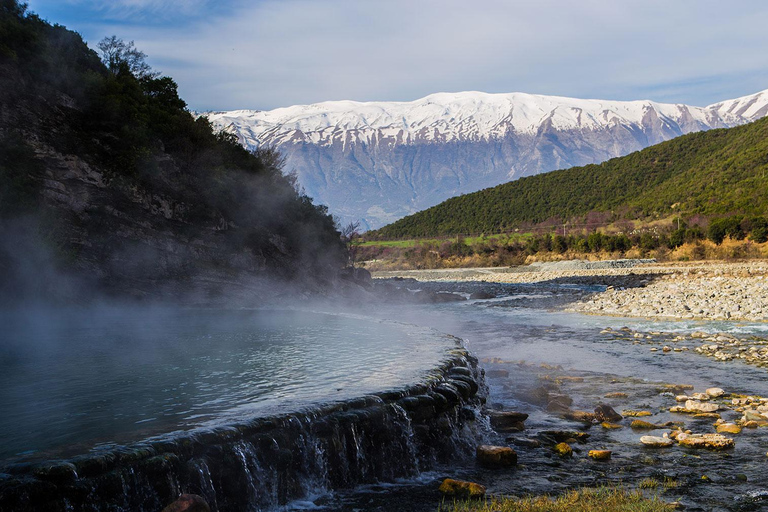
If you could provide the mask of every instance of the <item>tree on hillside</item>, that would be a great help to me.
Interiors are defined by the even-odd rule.
[[[339,229],[342,242],[343,242],[346,248],[348,256],[348,264],[353,268],[354,268],[359,247],[360,235],[359,231],[360,227],[360,221],[351,222]]]
[[[117,74],[122,67],[126,66],[129,71],[138,79],[153,79],[158,77],[160,73],[152,71],[151,67],[146,61],[147,55],[136,48],[133,41],[126,42],[114,35],[103,39],[96,45],[99,51],[103,62],[112,73]]]

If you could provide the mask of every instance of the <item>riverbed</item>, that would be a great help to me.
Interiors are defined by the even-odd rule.
[[[484,484],[492,495],[554,494],[573,487],[620,483],[658,493],[669,502],[679,502],[689,510],[753,510],[765,504],[768,488],[764,475],[768,445],[768,428],[744,429],[737,435],[725,434],[735,440],[735,448],[724,451],[696,450],[675,446],[655,450],[639,443],[644,435],[664,436],[679,428],[696,433],[715,433],[715,419],[670,412],[670,408],[681,405],[675,397],[719,387],[728,395],[719,399],[721,422],[739,421],[743,413],[731,405],[734,396],[768,396],[767,370],[736,358],[724,362],[695,349],[714,339],[762,339],[768,336],[768,323],[743,321],[653,318],[587,315],[571,311],[623,277],[610,275],[609,281],[567,272],[547,281],[503,283],[462,280],[389,281],[412,292],[421,291],[457,293],[467,300],[472,293],[485,292],[493,298],[377,308],[376,315],[432,327],[460,336],[482,363],[490,389],[487,407],[529,414],[524,431],[512,433],[489,432],[483,442],[514,447],[520,460],[515,469],[486,470],[467,460],[408,481],[335,495],[324,505],[329,510],[404,510],[436,510],[441,500],[437,488],[443,477],[461,478]],[[613,428],[565,418],[562,410],[551,406],[553,397],[567,403],[567,410],[591,412],[600,404],[608,405],[625,417]],[[590,436],[582,443],[573,443],[574,457],[562,458],[554,453],[546,431],[582,432]],[[610,450],[613,456],[608,462],[588,459],[589,450]],[[629,427],[636,418],[665,427],[649,431]],[[646,411],[649,416],[631,417],[632,411]],[[628,281],[635,283],[637,272]]]

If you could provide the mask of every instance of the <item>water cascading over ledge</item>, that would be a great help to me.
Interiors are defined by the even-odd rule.
[[[0,511],[114,510],[158,512],[182,493],[200,494],[214,510],[268,510],[291,501],[339,489],[415,475],[436,465],[472,455],[476,442],[476,417],[486,394],[484,381],[476,359],[463,348],[450,350],[449,357],[422,382],[399,390],[385,392],[303,412],[258,419],[248,423],[139,443],[104,454],[82,456],[63,462],[18,465],[5,468],[0,476]]]

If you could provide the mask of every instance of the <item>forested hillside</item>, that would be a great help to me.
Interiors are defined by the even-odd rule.
[[[15,0],[0,0],[0,291],[7,296],[60,293],[62,288],[53,277],[65,275],[103,290],[140,296],[170,294],[202,288],[206,294],[227,294],[232,287],[242,291],[248,281],[278,278],[295,281],[330,279],[345,261],[339,235],[325,207],[313,205],[309,198],[296,192],[292,178],[282,175],[279,155],[268,151],[249,153],[230,135],[214,132],[206,118],[193,119],[177,92],[176,82],[151,70],[133,45],[115,38],[104,41],[101,56],[89,48],[77,33],[42,20]]]
[[[736,214],[751,216],[768,214],[768,118],[742,126],[689,134],[601,164],[576,167],[521,179],[474,193],[456,197],[368,234],[370,239],[388,239],[426,237],[462,234],[497,233],[544,223],[582,225],[589,213],[598,212],[604,223],[625,219],[649,221],[678,216],[684,221],[694,216],[721,217]]]

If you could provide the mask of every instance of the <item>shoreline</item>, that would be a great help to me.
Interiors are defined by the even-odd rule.
[[[652,263],[629,260],[615,260],[600,262],[572,261],[504,268],[487,268],[381,271],[371,273],[375,279],[398,278],[411,278],[420,281],[443,282],[483,282],[501,284],[531,284],[557,281],[565,283],[574,279],[580,283],[604,286],[606,290],[587,295],[583,300],[566,306],[563,311],[602,316],[647,318],[673,320],[714,320],[768,322],[768,262],[760,261],[732,262],[713,261],[674,263]]]

